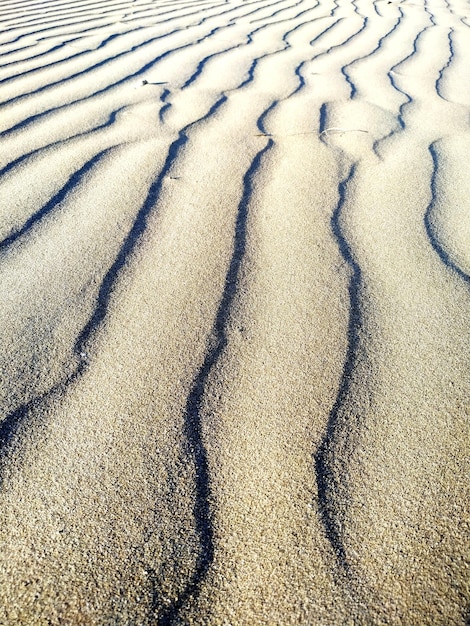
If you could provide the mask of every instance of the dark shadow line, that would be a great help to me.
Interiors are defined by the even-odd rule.
[[[393,77],[392,73],[396,67],[415,54],[417,50],[417,40],[422,31],[419,32],[413,43],[413,52],[403,60],[391,67],[387,74],[392,88],[402,94],[406,99],[406,101],[400,105],[397,118],[400,127],[400,131],[405,129],[404,115],[404,111],[407,106],[412,102],[412,97],[407,93],[398,87]],[[404,19],[404,13],[400,7],[400,20]],[[383,139],[385,139],[396,133],[394,131],[387,137]],[[375,143],[374,145],[374,152],[375,150]]]
[[[265,127],[265,121],[272,112],[280,103],[288,100],[300,92],[305,87],[306,82],[302,74],[302,68],[306,62],[305,60],[299,63],[295,68],[294,73],[298,80],[298,84],[288,96],[281,99],[282,100],[275,99],[263,112],[259,117],[257,121],[257,126],[261,134],[266,136],[270,136]],[[292,47],[288,40],[289,36],[298,29],[304,26],[310,22],[302,22],[302,23],[293,28],[285,33],[282,39],[285,45],[284,49],[275,51],[264,56],[268,56],[280,53],[285,51]],[[314,8],[318,8],[319,4],[316,4]]]
[[[439,241],[432,223],[432,211],[438,196],[437,185],[437,178],[439,163],[437,152],[434,144],[430,144],[429,149],[433,162],[433,170],[431,180],[431,189],[432,199],[428,206],[424,216],[424,222],[426,233],[432,247],[437,254],[444,265],[448,268],[452,270],[466,283],[470,285],[470,276],[461,269],[452,259],[449,253],[447,252]]]
[[[0,485],[2,480],[1,471],[1,461],[6,451],[12,443],[17,432],[25,420],[28,413],[34,408],[39,406],[45,401],[61,390],[66,388],[78,375],[78,371],[74,370],[66,379],[61,381],[48,390],[43,394],[23,404],[8,415],[0,424]]]
[[[12,40],[12,44],[20,39],[32,35],[37,35],[46,31],[56,30],[59,28],[58,24],[59,20],[58,16],[53,17],[49,20],[45,19],[39,19],[37,17],[21,22],[16,21],[16,25],[10,25],[9,31],[25,31],[16,40]],[[65,15],[63,20],[64,22],[64,27],[72,27],[79,26],[90,21],[96,21],[101,18],[98,17],[87,20],[85,16],[81,16],[81,19],[77,19],[73,16]]]
[[[202,73],[208,62],[217,57],[232,51],[251,44],[256,33],[272,25],[271,22],[255,29],[249,33],[245,35],[246,41],[237,44],[210,54],[202,59],[193,73],[180,88],[184,90],[196,81]],[[291,46],[287,41],[288,36],[300,27],[304,26],[309,22],[304,22],[301,24],[297,25],[285,33],[282,39],[286,45],[284,50]],[[250,69],[251,76],[248,82],[252,79],[255,66],[259,60],[277,52],[273,53],[268,53],[254,60],[254,63]],[[232,22],[226,27],[233,26],[236,22]],[[287,19],[286,22],[294,19],[299,16]],[[304,13],[314,9],[311,8],[301,13]],[[313,7],[317,9],[318,3]],[[246,83],[242,83],[243,87]]]
[[[185,27],[177,27],[171,31],[157,36],[135,45],[128,49],[113,56],[107,58],[72,75],[65,77],[58,81],[44,85],[37,89],[27,93],[22,94],[0,103],[1,106],[14,104],[17,100],[33,95],[36,95],[48,89],[61,85],[65,82],[79,78],[87,74],[91,71],[99,68],[108,63],[112,63],[126,55],[130,55],[143,46],[149,46],[158,40],[183,31]],[[211,37],[217,31],[233,25],[229,24],[212,29],[209,33],[194,42],[189,43],[166,51],[146,64],[134,73],[123,78],[99,91],[87,97],[91,97],[98,95],[111,88],[120,85],[131,78],[135,77],[151,68],[159,61],[176,51],[199,44],[207,38]],[[191,26],[196,28],[204,24],[209,19],[235,11],[232,7],[231,9],[202,19],[197,23]],[[6,133],[15,130],[31,120],[31,121],[44,114],[44,112],[38,115],[30,117],[19,124],[3,132]],[[162,24],[179,19],[179,17],[173,17],[159,22]],[[204,10],[216,9],[225,4],[224,3],[214,5]],[[69,104],[74,104],[87,98],[82,98]],[[197,14],[197,11],[187,15]],[[86,51],[87,54],[94,51]]]
[[[247,78],[240,83],[232,92],[245,87],[254,80],[255,71],[262,60],[276,55],[286,51],[287,50],[292,47],[287,38],[294,32],[308,23],[309,22],[302,22],[289,30],[284,34],[281,40],[285,47],[268,52],[258,57],[255,57],[247,73]],[[263,118],[269,111],[265,111],[259,118],[257,122],[258,128],[261,129]],[[251,33],[251,36],[263,29],[268,27],[273,24],[270,23],[257,29]],[[291,21],[290,19],[285,21]]]
[[[264,53],[263,55],[253,58],[251,65],[247,73],[247,78],[242,81],[235,89],[230,91],[235,91],[238,89],[246,87],[249,83],[253,81],[256,68],[260,62],[269,57],[286,51],[291,46],[287,40],[287,38],[291,33],[304,24],[300,24],[286,32],[283,36],[281,40],[284,44],[283,48]],[[249,40],[248,44],[252,43],[255,34],[270,27],[273,24],[269,23],[255,29],[247,36]],[[257,124],[259,129],[264,114],[262,114],[258,120]]]
[[[337,10],[341,9],[340,8],[339,0],[333,0],[334,9],[333,7],[330,11],[329,17],[333,17]]]
[[[328,107],[327,103],[323,103],[320,108],[319,115],[319,135],[322,136],[322,133],[326,130],[327,126],[328,108]],[[340,189],[340,194],[341,192],[341,187]]]
[[[70,14],[66,14],[60,17],[59,14],[47,20],[42,20],[32,17],[30,20],[22,22],[12,26],[11,30],[19,30],[28,31],[20,37],[26,37],[33,31],[33,35],[59,29],[59,21],[69,20],[63,26],[69,28],[81,26],[91,22],[101,22],[108,13],[113,13],[113,9],[108,11],[103,11],[99,14],[87,14],[81,15],[78,13],[74,15]],[[106,24],[102,24],[92,27],[93,30],[106,28]],[[46,37],[37,38],[37,42],[43,41]],[[85,29],[81,31],[75,33],[86,32],[91,29]]]
[[[187,401],[185,415],[185,434],[188,451],[188,456],[192,457],[195,468],[195,496],[194,515],[200,546],[200,552],[197,558],[195,570],[185,589],[174,602],[158,616],[158,626],[166,626],[175,622],[180,612],[190,599],[196,597],[213,561],[214,555],[213,530],[212,522],[210,473],[206,449],[204,443],[202,423],[202,403],[205,389],[210,372],[216,365],[227,344],[226,326],[237,287],[241,264],[245,255],[247,234],[247,222],[249,206],[253,191],[253,181],[262,159],[274,142],[270,138],[266,146],[256,155],[243,179],[243,192],[236,219],[232,258],[226,276],[223,294],[217,312],[213,328],[214,344],[207,352],[204,362],[197,375]]]
[[[171,94],[171,90],[165,88],[162,93],[160,97],[160,102],[162,103],[162,107],[160,108],[159,115],[159,119],[161,123],[164,123],[164,119],[167,111],[171,108],[172,104],[168,102],[167,103],[167,99]]]
[[[230,22],[227,24],[213,29],[208,33],[196,41],[168,50],[150,61],[133,73],[122,78],[98,91],[68,103],[31,116],[18,123],[2,132],[5,136],[21,129],[35,122],[46,115],[59,112],[70,106],[81,103],[104,93],[113,88],[120,86],[126,82],[146,72],[159,62],[171,54],[189,47],[195,46],[214,35],[217,31],[231,26]],[[92,69],[119,58],[124,54],[128,54],[132,52],[137,48],[150,43],[162,37],[159,36],[139,44],[133,47],[129,50],[107,59],[94,66],[60,81],[56,84],[61,84],[64,80],[70,80],[87,73]],[[213,15],[209,17],[205,17],[193,26],[199,27],[209,19],[234,12],[237,8],[232,8],[219,14]],[[38,93],[38,91],[34,91],[27,94],[23,94],[19,96],[1,103],[0,105],[10,104],[23,97]],[[39,91],[53,87],[56,83],[41,87]],[[183,29],[178,28],[165,35],[178,33]],[[254,30],[253,33],[270,25],[268,24]],[[247,82],[251,81],[253,77],[251,74]],[[249,70],[254,72],[254,66]],[[216,5],[216,9],[221,5]]]
[[[306,85],[306,82],[304,77],[302,73],[302,69],[303,67],[307,62],[308,61],[304,60],[299,63],[299,64],[295,69],[295,75],[297,78],[299,83],[295,90],[293,91],[291,95],[293,96],[300,92]]]
[[[101,24],[96,25],[80,30],[72,30],[71,32],[67,32],[71,29],[88,23],[100,21],[99,16],[89,21],[85,20],[68,22],[62,26],[54,25],[34,31],[34,35],[36,38],[36,42],[32,45],[34,46],[59,35],[59,33],[55,34],[54,31],[60,30],[60,34],[63,36],[70,36],[75,40],[80,37],[85,33],[89,33],[98,30],[102,30],[105,25]],[[19,26],[13,30],[21,30],[26,31],[16,37],[16,38],[3,43],[2,45],[11,45],[19,42],[23,39],[31,36],[31,27],[27,28],[22,26]],[[43,34],[42,38],[37,36]],[[24,49],[31,46],[21,48]]]
[[[311,40],[310,39],[309,45],[313,47],[316,43],[326,35],[337,25],[342,22],[346,18],[337,18],[334,22],[318,34]],[[317,18],[318,19],[314,21],[321,20],[326,20],[331,18],[335,18],[334,13],[338,7],[337,7],[331,11],[331,15]],[[329,49],[325,51],[311,57],[308,62],[311,62],[315,60],[328,53]]]
[[[361,18],[363,22],[362,26],[357,31],[350,35],[343,41],[339,43],[335,44],[331,46],[326,50],[314,56],[310,59],[310,63],[322,57],[330,55],[332,51],[341,48],[345,46],[349,43],[365,29],[366,25],[365,18]],[[322,38],[329,33],[329,31],[346,19],[339,17],[336,21],[323,31],[316,36],[312,41],[311,39],[310,45],[312,46],[316,43]]]
[[[269,135],[265,128],[264,123],[265,120],[272,111],[276,108],[279,103],[278,99],[274,100],[259,117],[257,121],[257,127],[262,135]]]
[[[331,219],[331,227],[342,256],[352,270],[348,288],[350,303],[347,335],[349,340],[341,379],[337,396],[333,407],[330,413],[325,434],[314,456],[315,469],[318,492],[319,515],[327,538],[332,548],[338,563],[343,572],[347,572],[348,564],[343,542],[341,528],[339,524],[332,500],[332,495],[336,490],[337,481],[330,467],[329,454],[329,448],[334,438],[338,420],[339,413],[348,394],[352,375],[355,365],[359,339],[359,331],[362,323],[360,305],[361,271],[341,230],[340,219],[347,195],[347,187],[356,172],[353,165],[347,177],[339,186],[339,201]]]
[[[64,393],[68,386],[84,373],[88,367],[88,360],[82,356],[86,353],[86,344],[104,318],[107,312],[112,291],[120,270],[124,267],[129,257],[137,246],[138,242],[146,227],[149,216],[159,196],[163,182],[180,151],[188,140],[186,133],[189,128],[208,119],[227,99],[226,95],[222,95],[206,114],[198,120],[187,125],[180,131],[176,140],[171,144],[163,167],[155,181],[150,187],[145,201],[138,212],[131,228],[118,253],[115,260],[103,279],[98,294],[94,311],[75,341],[73,351],[79,362],[75,370],[44,393],[23,404],[9,414],[0,424],[0,463],[6,451],[13,443],[15,436],[21,427],[30,411],[47,401],[58,392]],[[1,481],[1,464],[0,466],[0,483]]]
[[[276,21],[268,22],[264,20],[253,20],[250,24],[258,21],[262,21],[264,22],[263,26],[260,26],[252,32],[256,32],[262,30],[271,26],[276,26],[280,24],[287,24],[297,19],[306,13],[313,11],[317,9],[319,5],[315,3],[315,5],[298,13],[297,15],[290,17],[283,18]],[[319,19],[322,19],[323,15],[322,17],[314,18],[314,20],[307,20],[297,25],[289,31],[283,36],[283,40],[288,34],[294,30]]]
[[[320,6],[320,2],[315,2],[317,3],[308,8],[301,11],[296,15],[274,23],[274,24],[278,24],[284,22],[286,23],[299,18],[307,13],[317,10]],[[308,24],[310,24],[320,19],[323,19],[324,16],[320,16],[306,21],[299,25],[299,27]]]
[[[442,100],[449,101],[441,93],[440,85],[443,78],[444,74],[451,64],[454,58],[454,50],[453,45],[452,36],[454,32],[453,28],[450,28],[448,35],[449,51],[449,55],[448,59],[446,63],[439,72],[438,78],[436,79],[435,86],[436,92]]]
[[[377,0],[373,0],[374,11],[378,17],[382,18],[384,17],[379,11],[377,5]]]
[[[37,14],[44,9],[43,3],[38,1],[30,3],[25,1],[23,2],[15,2],[10,5],[11,7],[15,7],[15,9],[10,8],[9,12],[12,13],[17,11],[21,7],[27,6],[29,11],[34,15]],[[71,0],[67,2],[65,1],[58,3],[57,8],[50,10],[51,14],[59,13],[62,8],[65,11],[83,11],[76,8],[76,2]],[[106,0],[97,1],[89,0],[87,2],[83,2],[80,6],[89,8],[98,7],[101,5],[106,6]],[[124,1],[111,5],[116,7],[124,4]],[[89,9],[82,9],[85,10]]]
[[[13,244],[35,226],[39,222],[56,208],[74,188],[78,186],[88,172],[114,148],[111,147],[104,150],[85,163],[81,168],[74,172],[67,182],[40,210],[35,213],[17,230],[16,230],[0,242],[0,253],[6,248]]]
[[[347,68],[354,64],[356,62],[366,57],[361,57],[356,59],[351,63],[349,63],[341,67],[341,72],[350,88],[350,99],[352,100],[356,95],[357,91],[356,87],[354,83],[347,72]],[[361,28],[353,37],[359,36],[362,31],[366,30],[369,18],[363,16],[363,24]],[[346,45],[351,39],[343,43],[342,46]]]
[[[436,19],[432,12],[428,9],[428,5],[427,0],[424,0],[424,11],[429,15],[431,23],[433,26],[437,26],[438,25],[436,21],[434,20]]]

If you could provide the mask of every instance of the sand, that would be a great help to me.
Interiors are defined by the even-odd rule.
[[[468,625],[470,618],[470,188],[470,5],[464,0],[54,0],[3,0],[0,9],[0,408],[0,624],[5,625],[380,625]]]

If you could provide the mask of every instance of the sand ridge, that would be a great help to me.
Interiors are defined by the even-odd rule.
[[[19,624],[462,624],[468,623],[470,600],[469,414],[470,276],[467,163],[470,153],[469,7],[463,0],[302,0],[158,1],[4,1],[0,10],[0,284],[2,289],[0,371],[0,624]]]

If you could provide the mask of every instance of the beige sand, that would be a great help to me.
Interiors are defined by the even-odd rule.
[[[468,624],[470,617],[470,126],[470,6],[463,0],[225,0],[76,0],[3,0],[0,9],[0,327],[0,625],[114,624],[283,625],[399,624],[406,626]]]

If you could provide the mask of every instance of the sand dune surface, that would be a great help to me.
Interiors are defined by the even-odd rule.
[[[470,5],[460,0],[3,0],[0,9],[0,408],[0,625],[165,625],[468,625],[470,617],[470,76]]]

